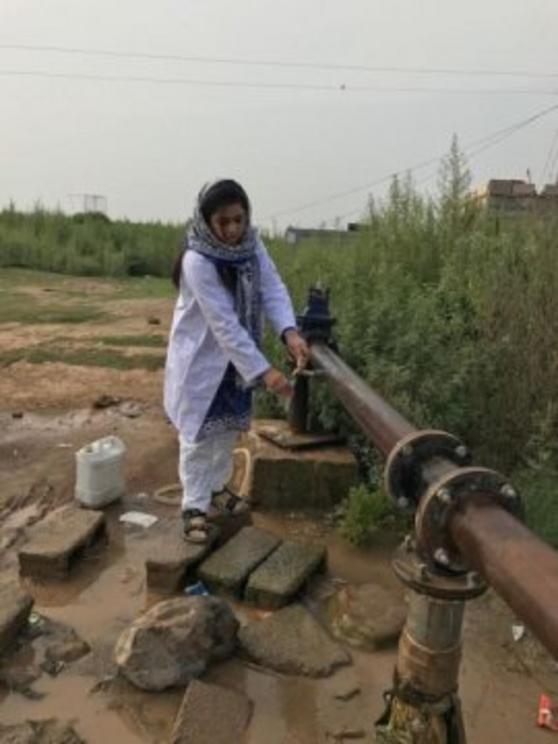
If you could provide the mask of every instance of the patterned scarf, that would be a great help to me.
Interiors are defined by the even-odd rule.
[[[185,238],[184,249],[196,251],[213,262],[218,269],[228,269],[237,274],[234,291],[235,308],[242,326],[246,329],[259,347],[262,339],[262,327],[261,284],[260,269],[256,251],[260,241],[257,231],[249,224],[240,243],[232,246],[222,243],[212,232],[202,214],[201,207],[204,195],[209,185],[200,193],[194,215],[193,223]]]

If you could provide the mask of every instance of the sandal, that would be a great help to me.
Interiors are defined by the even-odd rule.
[[[203,512],[197,509],[189,509],[182,512],[183,526],[183,536],[186,541],[198,544],[205,544],[215,537],[216,527],[208,522],[207,515]]]
[[[226,486],[221,491],[213,493],[212,498],[212,504],[223,513],[223,512],[230,516],[237,516],[246,513],[250,508],[249,503],[236,494]]]

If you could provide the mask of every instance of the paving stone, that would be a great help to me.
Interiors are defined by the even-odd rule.
[[[24,592],[15,582],[11,581],[0,584],[0,655],[8,650],[10,645],[13,641],[19,632],[26,624],[33,605],[33,599],[27,592]]]
[[[240,595],[247,578],[254,569],[267,558],[280,543],[280,539],[270,533],[255,527],[250,526],[244,528],[224,546],[211,555],[199,568],[198,576],[207,586],[216,591],[220,590],[237,595]]]
[[[44,519],[32,527],[29,533],[29,540],[18,553],[20,570],[22,574],[34,577],[51,578],[63,578],[85,550],[105,531],[105,518],[102,512],[79,508],[73,505],[68,505],[55,510]]]
[[[250,719],[252,707],[251,700],[242,693],[211,684],[204,683],[194,680],[188,686],[176,719],[171,739],[171,744],[227,744],[240,741]]]
[[[211,544],[199,545],[185,541],[182,535],[182,521],[178,519],[162,520],[152,528],[154,532],[149,535],[149,546],[146,551],[146,558],[145,562],[147,585],[148,589],[156,592],[167,593],[172,593],[181,589],[193,569],[207,556],[211,549]]]
[[[316,677],[328,676],[335,668],[351,663],[351,658],[347,651],[337,644],[302,605],[295,604],[278,611],[266,619],[249,621],[239,632],[239,641],[242,652],[255,662],[267,668],[288,674]]]
[[[325,563],[327,553],[325,547],[313,545],[306,545],[300,542],[290,541],[285,541],[250,575],[245,594],[246,600],[259,606],[271,609],[276,609],[290,602],[304,585],[311,575]]]

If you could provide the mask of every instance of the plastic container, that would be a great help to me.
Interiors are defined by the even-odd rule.
[[[76,487],[75,494],[76,498],[83,506],[94,509],[102,508],[121,497],[125,491],[125,483],[123,473],[123,464],[126,448],[122,440],[114,436],[109,436],[87,445],[76,453]]]

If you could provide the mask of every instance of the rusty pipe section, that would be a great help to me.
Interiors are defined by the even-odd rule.
[[[553,656],[558,660],[558,553],[539,539],[520,522],[501,508],[494,505],[471,502],[455,513],[450,522],[451,536],[462,553],[523,621]]]
[[[376,393],[334,352],[322,343],[313,343],[310,348],[311,358],[314,365],[323,371],[341,401],[367,437],[384,456],[388,455],[396,444],[405,436],[416,431],[417,429]]]
[[[468,563],[476,569],[517,614],[553,656],[558,660],[558,554],[524,526],[521,522],[496,503],[484,503],[475,498],[463,502],[457,510],[451,510],[447,527],[448,536]],[[315,366],[323,371],[341,401],[372,444],[385,456],[405,437],[418,430],[377,394],[330,349],[321,342],[311,344],[311,358]],[[436,464],[434,475],[440,476],[440,470],[458,472],[454,463],[444,458]],[[422,475],[428,482],[432,463],[424,462]]]

